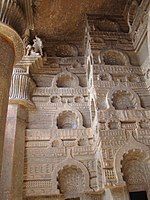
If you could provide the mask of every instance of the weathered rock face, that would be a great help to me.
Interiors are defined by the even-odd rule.
[[[46,39],[48,39],[73,38],[71,37],[77,38],[83,36],[85,25],[85,15],[88,14],[97,14],[102,13],[109,14],[113,14],[117,13],[118,15],[122,15],[126,2],[127,1],[120,1],[122,2],[116,4],[116,0],[82,0],[78,2],[75,1],[77,0],[71,0],[73,1],[68,0],[50,1],[46,0],[44,1],[38,0],[35,3],[36,10],[35,8],[36,15],[35,26],[35,32],[42,36]]]
[[[35,30],[43,41],[43,56],[30,54],[23,57],[14,70],[11,83],[9,111],[7,117],[5,147],[3,167],[3,199],[45,200],[49,199],[72,200],[128,200],[137,195],[144,195],[140,198],[150,199],[150,149],[150,108],[149,77],[148,31],[148,15],[150,4],[147,0],[126,2],[115,5],[115,1],[93,1],[79,2],[78,8],[74,1],[59,1],[45,2],[37,0],[36,5]],[[82,21],[84,13],[91,12],[86,18],[86,24]],[[12,155],[10,165],[6,167],[10,155]],[[103,8],[101,14],[96,13]],[[116,15],[112,8],[116,8]],[[73,31],[74,37],[70,38]],[[5,179],[8,173],[9,178]],[[107,12],[108,7],[111,11]],[[60,20],[63,16],[65,19]]]

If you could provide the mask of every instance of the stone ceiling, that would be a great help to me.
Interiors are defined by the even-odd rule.
[[[37,34],[41,37],[50,40],[55,38],[56,39],[73,38],[79,36],[81,36],[84,31],[84,26],[86,17],[86,14],[116,14],[120,15],[122,14],[125,7],[126,1],[127,0],[35,0],[35,15],[34,20],[35,30],[35,34]]]

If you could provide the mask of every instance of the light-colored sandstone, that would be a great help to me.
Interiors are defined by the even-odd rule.
[[[61,0],[56,7],[55,2],[50,3],[46,0],[44,4],[38,0],[35,5],[36,17],[33,25],[33,13],[29,3],[21,6],[29,5],[26,14],[27,26],[24,31],[24,40],[25,44],[33,40],[31,29],[35,26],[35,31],[43,44],[38,46],[36,52],[42,55],[27,53],[20,62],[17,62],[13,71],[10,91],[4,144],[2,176],[2,188],[1,192],[2,200],[101,200],[132,200],[130,195],[134,193],[144,191],[150,200],[150,80],[150,70],[149,65],[150,55],[149,50],[150,18],[149,14],[150,4],[147,0],[135,0],[121,3],[119,7],[112,1],[106,0],[105,9],[95,14],[96,5],[101,6],[102,2],[93,1],[93,4],[80,2],[77,9],[73,0],[71,4],[65,3],[75,10],[70,10],[72,18],[65,14],[66,8],[61,8],[66,4]],[[56,21],[57,16],[66,16],[64,22]],[[86,16],[85,23],[77,20],[83,19],[83,13],[87,13],[92,12]],[[48,6],[52,6],[55,13],[54,18],[50,19],[52,12]],[[111,10],[109,16],[107,8],[116,8],[117,15]],[[68,20],[68,24],[64,27],[65,21]],[[69,30],[68,35],[63,33]],[[70,31],[75,32],[71,36]],[[81,24],[81,27],[75,26]]]

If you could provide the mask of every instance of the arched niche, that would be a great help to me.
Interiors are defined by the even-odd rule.
[[[70,157],[67,158],[67,159],[60,163],[56,165],[52,173],[52,175],[51,177],[53,181],[52,190],[53,194],[57,194],[64,193],[65,196],[67,196],[67,198],[74,198],[78,197],[77,194],[79,192],[87,192],[91,190],[89,186],[90,182],[89,173],[86,167],[80,162]],[[60,186],[61,182],[63,182],[63,180],[66,186],[67,187],[67,183],[68,182],[69,184],[70,182],[71,186],[70,188],[72,188],[68,194],[69,188],[67,188],[65,190],[65,186],[63,187]],[[75,184],[74,184],[77,180],[77,184],[82,184],[81,188],[75,186]],[[68,181],[66,183],[65,181],[63,177],[66,177],[67,180]],[[73,187],[75,190],[75,192],[72,191]],[[70,173],[67,173],[68,172]],[[74,188],[75,187],[77,188]],[[68,191],[65,191],[66,190]]]
[[[113,108],[117,110],[128,110],[137,109],[141,109],[141,107],[140,100],[138,96],[134,91],[129,88],[122,85],[117,85],[119,86],[114,86],[107,94],[106,98],[107,104],[109,108]]]
[[[72,88],[79,87],[79,80],[77,76],[71,73],[66,71],[67,72],[63,72],[57,75],[56,76],[53,80],[52,85],[53,86],[60,88]]]
[[[65,166],[63,169],[58,172],[58,189],[60,190],[60,194],[62,194],[66,197],[64,198],[74,198],[78,197],[80,193],[84,192],[84,190],[83,185],[85,184],[84,175],[81,169],[76,167],[77,166]]]
[[[131,95],[133,94],[127,91],[117,90],[119,91],[115,91],[117,92],[113,94],[112,100],[112,104],[116,110],[128,110],[135,109],[136,107],[136,98],[133,97],[135,96]]]
[[[120,51],[111,49],[109,50],[103,51],[101,54],[102,60],[105,65],[119,65],[121,66],[128,65],[130,64],[129,59],[125,54]]]
[[[83,119],[81,114],[78,110],[74,110],[66,109],[68,110],[63,110],[59,112],[56,118],[57,124],[58,129],[74,129],[83,128]]]
[[[115,155],[114,163],[114,167],[117,180],[117,184],[126,184],[125,179],[123,176],[122,169],[122,165],[124,156],[128,154],[130,152],[138,152],[139,157],[141,155],[143,156],[139,158],[142,164],[144,161],[146,165],[147,164],[150,158],[149,153],[149,148],[145,145],[141,143],[136,141],[132,135],[130,135],[128,140],[123,146],[118,149]],[[133,161],[136,157],[132,157]]]
[[[78,127],[78,118],[75,113],[74,113],[70,111],[62,111],[64,112],[60,113],[57,119],[57,125],[58,129],[77,129]]]
[[[128,191],[131,192],[146,191],[148,190],[148,186],[147,181],[145,167],[146,166],[145,163],[144,158],[145,160],[145,153],[140,151],[141,150],[136,149],[135,150],[131,150],[127,152],[129,153],[123,155],[123,160],[122,158],[121,164],[122,166],[121,171],[123,175],[123,179],[125,182],[127,186]]]

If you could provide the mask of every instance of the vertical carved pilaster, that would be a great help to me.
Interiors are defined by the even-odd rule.
[[[13,66],[15,63],[19,62],[22,57],[24,53],[23,44],[21,39],[19,36],[13,29],[6,25],[0,22],[0,81],[1,79],[0,86],[0,172],[1,174],[1,169],[3,153],[4,135],[5,131],[5,127],[7,111],[8,103],[9,91],[10,87],[11,77]],[[3,4],[1,3],[5,1],[0,1],[0,6]],[[0,13],[1,15],[1,11],[0,9]]]
[[[25,136],[25,132],[27,124],[28,109],[34,108],[34,105],[31,100],[33,91],[35,87],[35,84],[31,78],[29,72],[29,68],[25,69],[21,68],[15,68],[13,71],[9,96],[9,104],[8,108],[6,126],[4,142],[4,148],[2,168],[2,186],[0,191],[0,195],[2,200],[9,199],[7,200],[15,199],[22,200],[22,195],[23,189],[22,185],[24,173],[24,158]],[[7,180],[6,178],[7,175]]]
[[[33,81],[30,76],[28,68],[27,70],[22,68],[15,68],[13,71],[12,77],[10,90],[9,95],[9,101],[10,103],[24,105],[26,107],[33,108],[34,106],[34,105],[31,100],[32,93],[35,87],[35,83]]]

